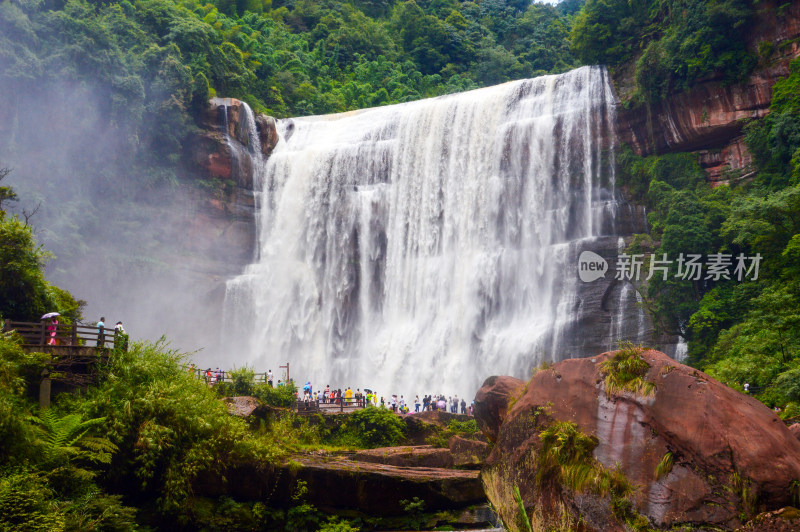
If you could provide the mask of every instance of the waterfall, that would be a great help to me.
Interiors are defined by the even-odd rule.
[[[564,74],[545,76],[437,98],[341,114],[279,120],[280,143],[254,178],[258,217],[258,257],[242,275],[228,282],[224,318],[229,359],[278,372],[278,365],[288,361],[297,380],[311,380],[315,386],[376,388],[380,395],[442,393],[470,397],[486,376],[498,374],[525,376],[542,361],[583,354],[568,352],[565,341],[574,334],[582,313],[588,313],[576,273],[577,251],[600,238],[614,234],[614,97],[607,73],[601,67],[584,67]]]

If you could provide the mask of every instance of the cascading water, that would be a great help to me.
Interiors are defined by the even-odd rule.
[[[289,361],[296,380],[310,380],[317,386],[377,388],[381,394],[473,393],[488,374],[513,374],[523,377],[538,363],[578,355],[568,340],[586,310],[576,274],[577,250],[601,236],[614,234],[614,95],[604,68],[584,67],[565,74],[518,81],[456,95],[348,113],[278,121],[281,140],[255,182],[258,213],[258,258],[242,275],[228,282],[224,319],[229,357],[267,370]]]

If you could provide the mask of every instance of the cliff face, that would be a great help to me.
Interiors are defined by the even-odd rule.
[[[215,264],[209,266],[209,271],[226,275],[234,275],[250,262],[254,254],[255,230],[254,224],[255,204],[253,194],[254,155],[249,146],[256,146],[264,156],[268,156],[276,145],[278,137],[274,118],[261,115],[254,116],[255,132],[249,129],[244,103],[234,98],[214,98],[209,101],[201,122],[202,128],[186,146],[184,158],[190,179],[201,181],[211,194],[190,190],[187,208],[180,213],[184,248],[190,254]],[[258,138],[249,139],[255,133]]]
[[[685,92],[674,94],[649,108],[621,109],[617,126],[620,139],[629,145],[640,155],[660,154],[674,152],[695,151],[711,182],[725,181],[730,170],[741,176],[748,174],[751,158],[742,140],[742,129],[745,119],[759,118],[768,114],[774,82],[788,75],[790,61],[800,55],[800,3],[794,2],[781,9],[774,9],[775,5],[765,4],[752,27],[743,29],[743,37],[752,51],[768,49],[763,43],[773,43],[769,57],[762,57],[760,66],[745,82],[727,86],[717,79],[710,79]],[[632,85],[630,71],[616,73],[615,84],[621,98],[628,97]]]
[[[229,98],[216,98],[209,101],[198,130],[184,148],[182,166],[184,183],[179,192],[169,199],[169,208],[154,209],[153,218],[158,220],[160,245],[155,259],[165,266],[140,278],[129,275],[124,282],[138,287],[125,296],[127,314],[149,316],[149,320],[135,327],[137,334],[153,335],[165,332],[183,349],[206,348],[192,357],[195,362],[207,365],[220,365],[217,325],[221,321],[226,281],[242,272],[245,266],[253,261],[255,240],[255,201],[252,189],[254,166],[255,147],[259,148],[262,154],[269,156],[277,141],[274,119],[261,115],[254,116],[256,140],[251,142],[245,107],[241,101]],[[150,301],[152,294],[161,294],[163,299],[155,311]],[[175,319],[185,313],[191,308],[191,319]]]

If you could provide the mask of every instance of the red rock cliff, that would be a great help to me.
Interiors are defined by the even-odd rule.
[[[753,27],[746,29],[743,38],[747,39],[749,48],[755,51],[764,41],[773,43],[773,51],[743,83],[725,86],[720,80],[708,80],[685,92],[675,94],[647,109],[620,109],[617,132],[622,141],[630,145],[639,155],[647,155],[686,151],[696,151],[712,182],[726,180],[725,171],[733,170],[740,174],[748,173],[751,158],[742,141],[743,120],[763,117],[768,113],[774,82],[788,75],[790,61],[800,55],[800,2],[793,2],[782,9],[776,9],[775,3],[765,2]],[[628,97],[631,85],[629,74],[620,72],[615,77],[615,83],[622,98]]]

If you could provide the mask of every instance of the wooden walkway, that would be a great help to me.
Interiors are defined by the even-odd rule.
[[[79,348],[88,348],[86,347],[113,349],[115,345],[115,332],[113,328],[105,328],[101,331],[97,326],[59,324],[55,326],[48,321],[34,322],[22,322],[7,320],[3,323],[3,332],[14,331],[23,338],[23,347],[37,347],[45,350],[56,347]]]

